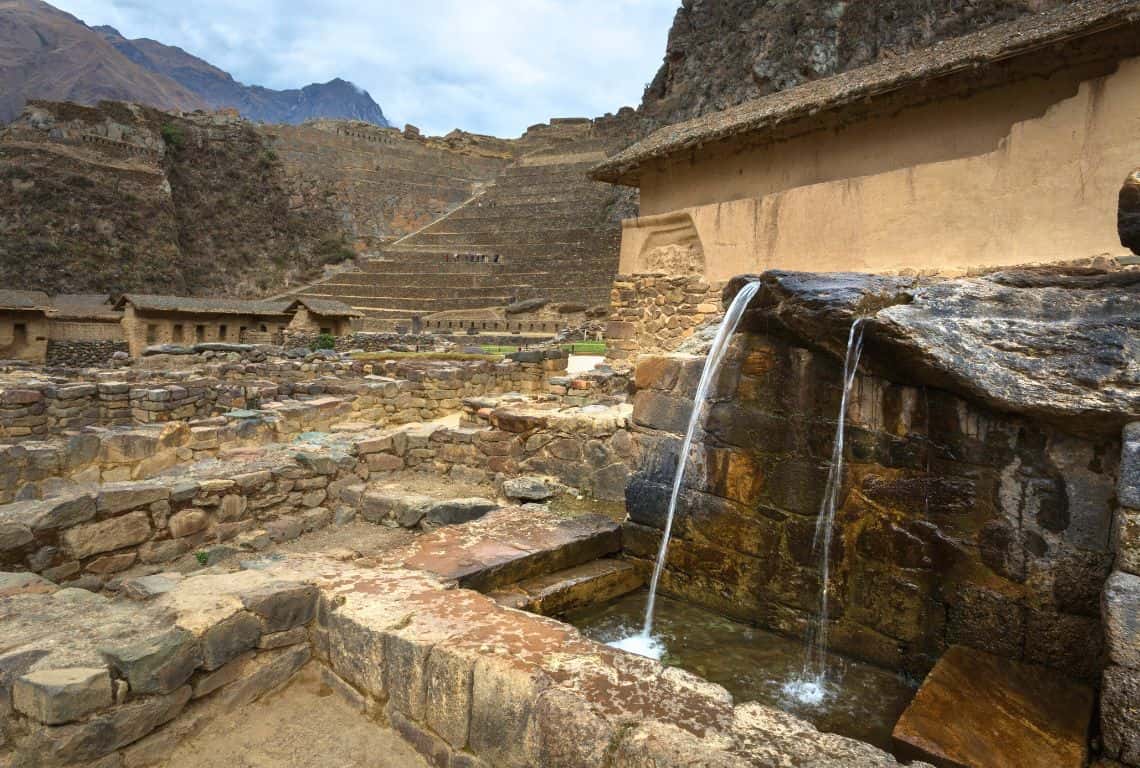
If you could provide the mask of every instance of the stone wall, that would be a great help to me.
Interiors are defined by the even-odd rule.
[[[103,340],[59,340],[53,339],[48,341],[46,356],[46,365],[50,367],[82,368],[104,366],[117,351],[129,352],[129,346],[126,341]]]
[[[1101,682],[1100,722],[1106,756],[1132,766],[1140,765],[1140,719],[1136,716],[1140,708],[1140,422],[1125,427],[1117,499],[1114,540],[1116,548],[1115,569],[1107,581],[1102,597],[1101,611],[1105,628],[1108,660]]]
[[[1097,599],[1112,564],[1111,535],[1119,446],[1114,440],[1077,437],[1033,421],[997,413],[940,390],[915,388],[861,373],[856,379],[848,419],[845,475],[839,498],[832,558],[831,643],[838,650],[892,668],[923,674],[950,644],[962,644],[1091,679],[1101,674],[1103,639]],[[818,611],[819,575],[813,538],[826,482],[840,396],[841,369],[836,359],[772,336],[740,334],[724,364],[686,480],[662,588],[727,614],[795,635],[803,634]],[[690,356],[644,358],[636,372],[633,424],[641,461],[626,498],[631,520],[624,539],[627,551],[647,565],[655,557],[679,447],[702,362]]]
[[[716,317],[721,311],[720,295],[723,284],[707,282],[703,277],[686,275],[672,276],[661,273],[620,275],[615,279],[611,293],[611,312],[606,328],[607,358],[613,360],[631,360],[638,355],[673,351],[701,325]]]
[[[524,362],[459,361],[439,362],[414,360],[371,362],[330,360],[253,363],[227,362],[201,366],[191,371],[160,372],[123,370],[60,381],[22,377],[0,380],[0,439],[43,437],[62,429],[96,425],[104,426],[155,423],[206,417],[232,409],[257,408],[278,399],[324,395],[347,396],[357,417],[381,424],[430,420],[461,410],[461,398],[506,392],[540,392],[548,375],[566,369],[565,357]],[[276,406],[283,417],[289,417],[288,403]],[[185,365],[185,356],[173,356]]]

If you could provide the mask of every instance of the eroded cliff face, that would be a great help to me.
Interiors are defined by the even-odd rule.
[[[652,127],[676,122],[884,59],[1027,14],[1065,5],[1067,0],[856,0],[833,2],[814,0],[683,0],[669,35],[664,63],[645,92],[641,112]]]
[[[141,107],[106,102],[95,108],[39,102],[0,134],[0,285],[53,292],[144,292],[247,296],[275,292],[320,271],[321,264],[353,257],[333,214],[291,207],[288,179],[280,161],[264,138],[249,123],[225,116],[195,115],[180,117]]]

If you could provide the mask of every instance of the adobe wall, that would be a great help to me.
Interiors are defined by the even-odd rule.
[[[49,322],[41,310],[34,311],[0,311],[0,359],[14,359],[42,363],[46,357]]]
[[[941,102],[764,146],[709,150],[667,166],[643,168],[640,218],[624,221],[620,273],[654,272],[649,265],[677,241],[687,247],[696,231],[698,268],[709,281],[771,269],[880,272],[898,270],[957,272],[973,267],[1068,260],[1101,254],[1124,255],[1116,230],[1117,194],[1140,153],[1140,141],[1130,103],[1140,83],[1140,59],[1127,59],[1114,73],[1075,84],[1073,74],[1029,81],[955,101]]]
[[[916,388],[863,374],[857,376],[847,421],[847,460],[837,513],[831,564],[831,644],[839,651],[913,674],[925,673],[950,644],[963,644],[1013,659],[1049,666],[1084,679],[1097,679],[1103,667],[1104,635],[1098,609],[1100,592],[1113,563],[1113,532],[1119,440],[1080,438],[1038,423],[989,410],[940,390]],[[819,573],[813,538],[826,483],[840,397],[841,365],[836,359],[774,337],[748,333],[734,342],[705,417],[705,432],[692,456],[661,588],[718,611],[792,635],[803,635],[818,612]],[[633,426],[641,463],[626,492],[630,521],[624,533],[624,548],[647,568],[656,556],[680,441],[688,420],[702,360],[689,356],[643,357],[636,372]]]

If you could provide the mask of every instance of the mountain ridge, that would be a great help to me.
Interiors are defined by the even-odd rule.
[[[84,21],[41,0],[0,0],[0,123],[15,119],[29,100],[42,99],[92,105],[104,100],[133,102],[168,111],[235,109],[246,118],[258,122],[296,124],[318,118],[360,120],[384,127],[390,126],[380,107],[367,92],[340,78],[292,89],[280,90],[242,84],[222,69],[178,47],[146,38],[128,39],[111,26],[88,26]]]

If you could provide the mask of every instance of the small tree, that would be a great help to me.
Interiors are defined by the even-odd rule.
[[[165,144],[175,150],[181,149],[184,139],[181,129],[177,126],[170,123],[165,123],[161,129],[161,135]]]

